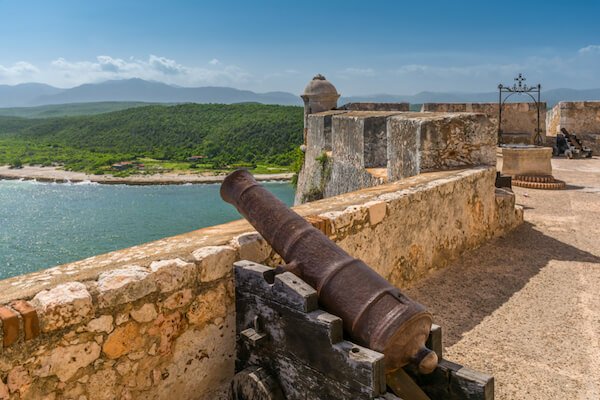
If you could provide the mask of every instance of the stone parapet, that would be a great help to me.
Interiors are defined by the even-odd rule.
[[[485,114],[465,113],[442,113],[387,111],[348,111],[336,110],[308,116],[307,140],[303,168],[299,175],[295,203],[299,204],[345,193],[415,175],[422,172],[481,165],[495,165],[496,131]]]
[[[3,342],[0,358],[0,399],[144,399],[148,398],[199,399],[220,399],[234,371],[235,327],[232,272],[232,263],[242,258],[271,265],[281,264],[282,260],[245,221],[235,221],[34,273],[0,281],[0,315]],[[392,183],[318,201],[294,208],[352,255],[361,258],[396,286],[405,285],[446,265],[465,251],[479,246],[483,241],[512,229],[522,221],[522,210],[514,205],[514,196],[511,192],[495,193],[495,169],[489,166],[471,169],[427,173]]]
[[[360,111],[406,111],[406,112],[410,110],[410,105],[408,102],[392,103],[368,102],[350,102],[352,103],[347,103],[338,108],[341,110]]]
[[[392,181],[424,172],[480,165],[494,165],[496,161],[495,149],[496,143],[496,133],[487,116],[483,114],[467,113],[408,113],[396,115],[387,119],[387,154],[388,180]]]
[[[533,144],[537,126],[537,109],[535,103],[531,102],[522,102],[520,103],[507,103],[503,106],[502,127],[503,133],[506,134],[506,142],[517,144]],[[490,119],[496,131],[498,130],[499,107],[498,103],[423,103],[421,110],[423,112],[470,112],[486,114]],[[542,139],[546,134],[546,102],[540,103],[540,126]]]

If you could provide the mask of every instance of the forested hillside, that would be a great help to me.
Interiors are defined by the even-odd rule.
[[[74,103],[38,106],[34,107],[24,107],[0,108],[0,116],[6,116],[30,118],[45,118],[69,116],[75,116],[92,115],[122,110],[137,107],[152,105],[152,103],[134,102],[93,102],[89,103]]]
[[[297,149],[302,140],[302,107],[253,104],[183,104],[173,106],[157,105],[141,107],[97,115],[40,119],[30,119],[11,117],[0,117],[0,163],[46,164],[61,163],[70,169],[94,171],[113,162],[143,158],[178,161],[184,161],[192,155],[204,155],[203,162],[221,166],[237,163],[267,163],[277,165],[290,165],[297,155]]]

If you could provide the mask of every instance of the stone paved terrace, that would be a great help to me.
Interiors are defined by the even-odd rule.
[[[434,314],[434,321],[444,327],[445,356],[451,360],[494,375],[497,400],[532,399],[600,399],[600,227],[600,158],[588,160],[553,159],[554,176],[567,182],[567,191],[549,191],[515,188],[517,203],[525,208],[525,223],[510,233],[468,253],[447,268],[417,282],[408,290],[409,294],[429,307]]]

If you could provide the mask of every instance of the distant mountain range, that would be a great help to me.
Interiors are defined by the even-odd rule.
[[[286,92],[277,92],[259,93],[227,87],[199,87],[193,88],[173,86],[164,83],[135,79],[115,80],[98,83],[81,85],[70,89],[62,89],[39,83],[29,83],[12,86],[0,84],[0,107],[27,107],[58,104],[101,102],[198,103],[222,103],[226,104],[252,102],[267,104],[294,105],[301,105],[301,100],[298,95]],[[341,97],[339,104],[350,102],[407,102],[418,104],[429,102],[496,102],[498,97],[498,92],[472,93],[452,93],[422,92],[415,95],[391,95],[387,94]],[[573,89],[550,89],[542,92],[542,98],[550,107],[560,101],[593,100],[600,100],[600,89],[577,90]],[[528,97],[522,96],[512,96],[517,101],[526,101]]]
[[[375,95],[343,97],[340,100],[340,104],[351,102],[408,102],[412,104],[417,104],[437,102],[457,103],[472,102],[498,102],[498,92],[470,93],[465,93],[421,92],[415,95],[389,95],[385,94]],[[541,100],[546,102],[550,108],[560,101],[579,101],[600,100],[600,89],[591,89],[581,90],[563,88],[559,89],[542,90]],[[525,95],[513,95],[510,100],[524,102],[531,101],[530,97]]]
[[[36,83],[29,83],[12,86],[0,85],[0,107],[25,107],[56,104],[99,102],[136,102],[159,103],[222,103],[226,104],[252,102],[267,104],[300,105],[302,101],[298,96],[284,92],[278,92],[258,93],[226,87],[201,87],[193,88],[172,86],[167,84],[139,79],[128,79],[126,80],[114,80],[93,84],[86,84],[68,89],[60,89],[48,85]]]

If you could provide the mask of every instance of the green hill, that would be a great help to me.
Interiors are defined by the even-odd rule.
[[[78,103],[51,105],[47,105],[32,107],[24,107],[0,108],[0,116],[7,116],[29,118],[46,118],[68,116],[73,116],[92,115],[122,110],[137,107],[147,106],[152,103],[136,102],[92,102],[90,103]]]
[[[302,107],[253,104],[182,104],[173,106],[157,105],[140,107],[96,115],[38,119],[30,119],[11,117],[0,117],[0,164],[12,163],[17,160],[24,164],[43,164],[59,163],[70,169],[97,172],[104,167],[118,161],[146,158],[175,161],[184,161],[193,154],[205,156],[205,162],[216,167],[238,163],[263,163],[279,165],[290,165],[297,155],[297,149],[302,140]]]

